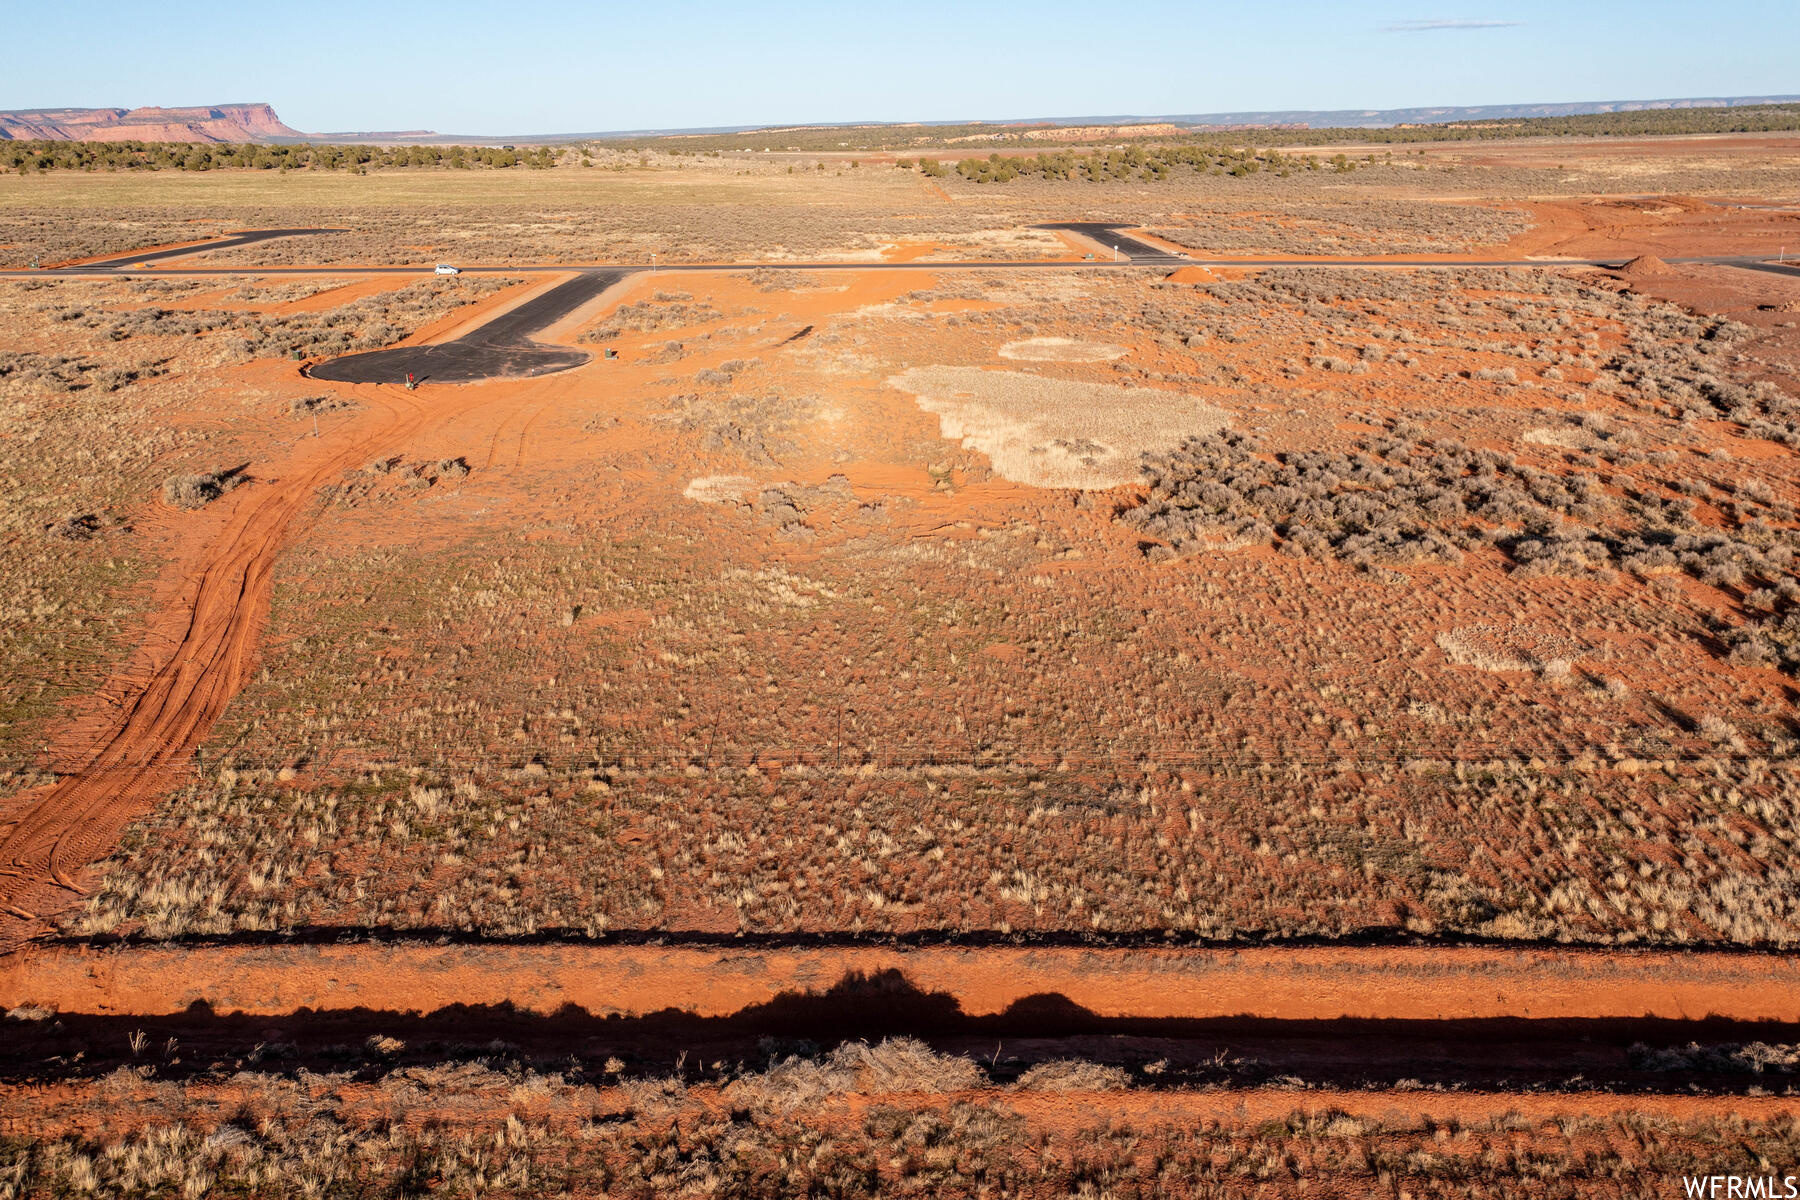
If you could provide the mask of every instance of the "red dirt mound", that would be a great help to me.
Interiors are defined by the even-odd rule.
[[[1626,277],[1638,277],[1661,276],[1673,274],[1674,270],[1661,259],[1652,255],[1642,255],[1632,259],[1619,268],[1619,274]]]
[[[1195,283],[1214,282],[1217,277],[1209,270],[1203,267],[1194,266],[1180,268],[1171,273],[1166,279],[1172,282]]]

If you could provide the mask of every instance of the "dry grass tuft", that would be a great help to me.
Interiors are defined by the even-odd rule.
[[[1082,1060],[1059,1060],[1039,1064],[1027,1069],[1019,1078],[1015,1086],[1020,1090],[1063,1092],[1078,1091],[1113,1091],[1131,1086],[1131,1076],[1124,1068]]]
[[[1021,361],[1057,362],[1095,362],[1110,361],[1123,357],[1130,352],[1129,348],[1111,343],[1078,341],[1074,339],[1057,337],[1038,337],[1006,343],[997,351],[1001,357]]]
[[[163,484],[163,498],[166,503],[175,507],[191,510],[201,508],[243,482],[242,471],[232,470],[204,474],[182,473],[169,477]]]

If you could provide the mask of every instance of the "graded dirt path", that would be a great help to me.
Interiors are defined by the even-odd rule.
[[[35,1002],[65,1013],[174,1013],[202,1003],[216,1012],[275,1016],[306,1008],[429,1012],[455,1005],[501,1005],[546,1015],[571,1004],[597,1016],[634,1017],[673,1009],[704,1017],[725,1017],[796,994],[824,995],[847,980],[897,972],[916,993],[949,997],[963,1014],[982,1017],[1054,996],[1098,1017],[1203,1020],[1249,1015],[1280,1020],[1365,1019],[1419,1021],[1615,1019],[1800,1021],[1800,958],[1775,955],[1449,947],[1281,947],[1236,950],[970,947],[889,948],[874,946],[784,948],[569,945],[401,945],[43,948],[0,960],[0,1007]]]

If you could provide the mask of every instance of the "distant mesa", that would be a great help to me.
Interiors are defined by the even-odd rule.
[[[443,135],[433,130],[415,129],[411,130],[365,130],[318,132],[304,135],[312,140],[333,143],[375,143],[426,142],[443,139]]]
[[[920,130],[919,143],[933,140],[929,130],[959,128],[937,139],[949,143],[977,143],[995,140],[1058,144],[1175,136],[1188,133],[1339,128],[1461,128],[1469,123],[1694,108],[1731,108],[1795,103],[1800,95],[1753,96],[1391,109],[1249,111],[1174,115],[1055,116],[997,121],[824,123],[770,127],[747,125],[548,133],[446,134],[427,129],[302,132],[284,124],[268,104],[232,104],[187,108],[73,108],[0,111],[0,141],[24,139],[96,141],[275,142],[452,145],[545,144],[609,139],[867,130]]]
[[[20,110],[0,112],[0,140],[109,141],[141,141],[211,143],[304,140],[306,135],[284,124],[269,104],[249,104],[170,108],[166,107]]]

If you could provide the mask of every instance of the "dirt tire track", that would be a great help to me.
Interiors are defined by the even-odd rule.
[[[482,464],[482,469],[487,470],[492,468],[498,452],[499,442],[503,432],[505,424],[504,420],[495,425],[490,440],[488,452]]]
[[[304,439],[288,447],[291,456],[314,450],[311,462],[291,463],[292,474],[258,484],[236,501],[226,523],[197,557],[169,568],[196,572],[181,600],[141,636],[140,656],[118,670],[98,690],[101,731],[83,742],[80,726],[64,739],[82,747],[57,756],[72,765],[65,777],[19,813],[0,839],[0,956],[15,951],[82,892],[73,875],[112,851],[127,824],[166,791],[175,769],[187,762],[248,678],[271,599],[274,563],[295,522],[321,485],[396,445],[501,399],[481,390],[427,403],[401,387],[376,385],[364,396],[386,417],[380,424],[355,430],[350,444],[320,453]],[[507,408],[495,420],[485,467],[492,467],[504,433],[521,415]],[[548,404],[524,415],[513,467],[522,464],[525,433]],[[504,316],[518,307],[509,288],[497,301]],[[495,319],[492,304],[475,313],[484,329]],[[424,341],[440,332],[435,325],[412,335]],[[543,295],[528,288],[521,304]],[[472,318],[462,313],[460,328]]]
[[[512,468],[516,471],[522,467],[524,457],[527,438],[532,428],[536,423],[553,404],[546,402],[535,409],[531,412],[519,430],[516,451]]]
[[[545,401],[531,408],[517,408],[502,414],[494,424],[486,457],[481,465],[483,470],[492,470],[507,457],[502,450],[502,441],[514,441],[513,453],[510,457],[512,470],[517,470],[523,463],[525,441],[531,427],[555,402]]]
[[[182,600],[141,636],[145,650],[160,641],[165,647],[122,667],[101,687],[103,728],[84,748],[58,755],[73,767],[53,788],[21,811],[0,840],[0,956],[16,950],[83,891],[72,876],[112,851],[127,824],[168,789],[174,770],[187,762],[249,676],[272,594],[273,566],[294,522],[324,483],[422,433],[507,398],[477,388],[459,397],[435,392],[430,404],[397,385],[374,385],[365,396],[386,420],[356,431],[352,442],[292,466],[292,473],[254,486],[237,501],[223,528],[204,549]],[[525,435],[549,405],[526,411],[506,407],[495,419],[485,467],[492,467],[507,429],[518,422],[514,469],[523,463]],[[288,448],[292,455],[312,448],[304,438]]]
[[[119,704],[87,749],[64,758],[80,764],[21,813],[0,842],[0,954],[16,949],[53,913],[65,908],[80,889],[73,875],[112,850],[126,825],[168,788],[173,770],[186,762],[248,678],[271,597],[274,563],[294,524],[322,484],[456,412],[456,405],[429,409],[407,399],[398,404],[379,400],[386,419],[372,428],[359,429],[346,445],[317,454],[275,479],[252,483],[197,558],[169,568],[194,572],[181,600],[141,636],[147,644],[166,642],[166,649],[151,650],[155,665],[146,676],[141,661],[125,666],[100,690]]]

